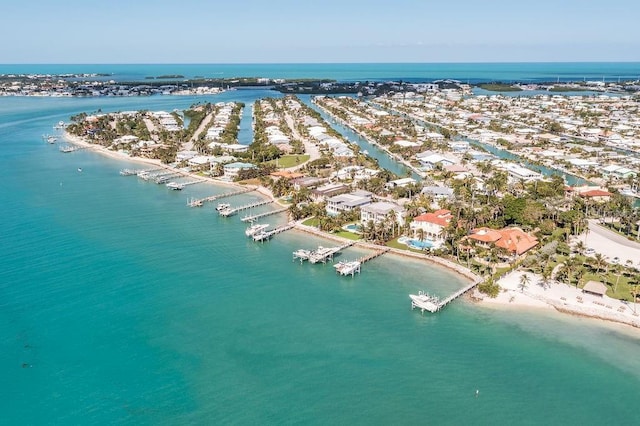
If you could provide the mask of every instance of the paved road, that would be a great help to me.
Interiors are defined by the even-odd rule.
[[[589,233],[581,235],[581,240],[584,241],[586,247],[594,249],[596,253],[600,253],[606,256],[610,262],[615,257],[620,258],[620,263],[624,265],[627,260],[631,260],[635,266],[640,266],[640,243],[633,242],[618,234],[609,230],[598,224],[596,220],[589,220]]]

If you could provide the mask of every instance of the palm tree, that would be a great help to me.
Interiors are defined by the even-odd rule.
[[[524,291],[528,286],[530,283],[530,279],[527,273],[524,273],[520,278],[518,287],[521,289],[521,292],[525,292]]]
[[[600,253],[596,253],[594,257],[593,263],[595,264],[596,268],[596,274],[598,274],[601,268],[607,264],[606,259],[606,257]]]

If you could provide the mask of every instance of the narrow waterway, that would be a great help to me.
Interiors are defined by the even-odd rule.
[[[369,157],[376,159],[380,167],[393,173],[401,177],[410,173],[410,176],[417,180],[421,180],[421,177],[414,173],[404,165],[392,158],[384,151],[372,144],[352,130],[338,122],[321,109],[311,102],[311,95],[299,95],[299,98],[308,106],[319,113],[324,120],[335,130],[359,146],[363,150],[368,152]]]

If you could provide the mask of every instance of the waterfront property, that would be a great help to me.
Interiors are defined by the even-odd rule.
[[[481,227],[473,230],[468,239],[475,241],[478,246],[489,249],[493,246],[503,249],[513,257],[517,257],[525,253],[537,245],[538,241],[536,237],[530,234],[526,233],[521,229],[516,227],[506,228],[500,230],[496,230],[485,227]]]
[[[332,197],[327,200],[326,209],[327,213],[331,215],[336,215],[342,212],[350,211],[356,208],[364,206],[371,203],[373,194],[367,191],[358,190],[347,194],[337,195]]]
[[[374,202],[361,206],[361,214],[360,219],[362,223],[367,223],[371,221],[374,223],[379,223],[390,219],[396,223],[396,225],[400,226],[404,225],[405,211],[403,207],[396,204],[384,201]]]
[[[410,224],[410,228],[413,234],[413,237],[419,240],[423,240],[427,239],[432,241],[434,247],[440,247],[444,242],[444,229],[448,226],[453,217],[450,210],[443,209],[430,213],[425,213],[414,218]]]

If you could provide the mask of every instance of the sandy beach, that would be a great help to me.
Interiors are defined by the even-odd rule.
[[[474,292],[474,299],[481,300],[482,304],[495,307],[507,306],[537,308],[553,308],[561,312],[625,324],[640,328],[640,305],[636,308],[635,304],[618,300],[605,296],[599,296],[585,293],[580,289],[555,281],[546,289],[539,285],[541,277],[529,272],[514,271],[498,281],[502,289],[498,297],[493,298]],[[524,290],[519,287],[520,279],[523,274],[527,274],[531,281]]]

